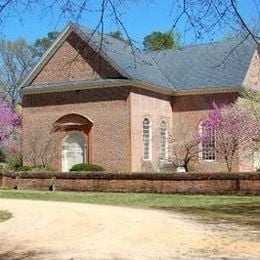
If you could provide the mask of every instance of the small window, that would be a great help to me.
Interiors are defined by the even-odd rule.
[[[160,127],[160,159],[163,160],[167,160],[168,158],[168,132],[167,125],[165,121],[162,121]]]
[[[206,161],[215,161],[216,159],[216,154],[215,143],[216,145],[215,136],[215,130],[207,124],[204,122],[203,121],[200,125],[200,129],[199,130],[203,140],[201,142],[201,150],[200,159]]]
[[[144,154],[144,160],[151,160],[152,158],[152,132],[151,123],[149,119],[147,118],[145,118],[143,122],[143,136]]]

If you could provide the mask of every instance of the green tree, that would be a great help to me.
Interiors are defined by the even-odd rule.
[[[55,40],[58,37],[59,33],[58,31],[51,31],[53,32],[49,32],[46,37],[40,38],[35,41],[32,47],[33,47],[34,51],[34,57],[39,58],[42,56]]]
[[[121,31],[117,30],[118,31],[113,31],[108,34],[114,38],[118,39],[122,41],[125,41],[125,39]]]
[[[180,44],[180,34],[178,33],[157,32],[156,32],[154,32],[144,37],[143,45],[146,50],[152,50],[150,51],[158,50],[173,49],[177,49],[181,47]]]
[[[130,40],[124,37],[123,33],[121,31],[117,30],[117,31],[110,32],[109,35],[116,39],[117,39],[124,42],[124,43],[129,44],[130,44]]]

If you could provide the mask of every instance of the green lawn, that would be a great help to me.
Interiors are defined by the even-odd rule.
[[[156,194],[130,193],[94,193],[72,192],[49,192],[27,191],[20,191],[0,190],[0,198],[28,199],[37,200],[59,201],[74,202],[101,204],[116,205],[133,207],[152,208],[167,210],[172,210],[199,216],[203,222],[203,220],[216,222],[225,221],[229,221],[241,224],[247,224],[260,227],[260,196],[217,196],[195,195],[178,195]]]
[[[6,220],[7,220],[12,217],[12,214],[6,211],[4,211],[0,210],[0,223]]]

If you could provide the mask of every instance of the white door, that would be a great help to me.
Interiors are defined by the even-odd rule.
[[[258,150],[254,152],[254,170],[256,170],[260,169],[260,150]]]
[[[62,171],[64,172],[68,172],[74,164],[85,163],[86,161],[86,142],[85,137],[82,133],[78,131],[74,131],[68,135],[63,139],[62,146]]]

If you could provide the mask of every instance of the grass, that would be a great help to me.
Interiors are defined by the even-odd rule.
[[[12,217],[12,214],[7,211],[0,210],[0,223],[7,220]]]
[[[28,191],[22,191],[0,190],[0,198],[26,199],[35,200],[60,201],[100,204],[147,208],[153,208],[167,210],[172,210],[194,215],[199,216],[203,220],[215,222],[228,221],[240,224],[252,225],[260,229],[260,196],[218,196],[196,195],[178,195],[156,194],[130,193],[94,193],[72,192],[50,192]]]

